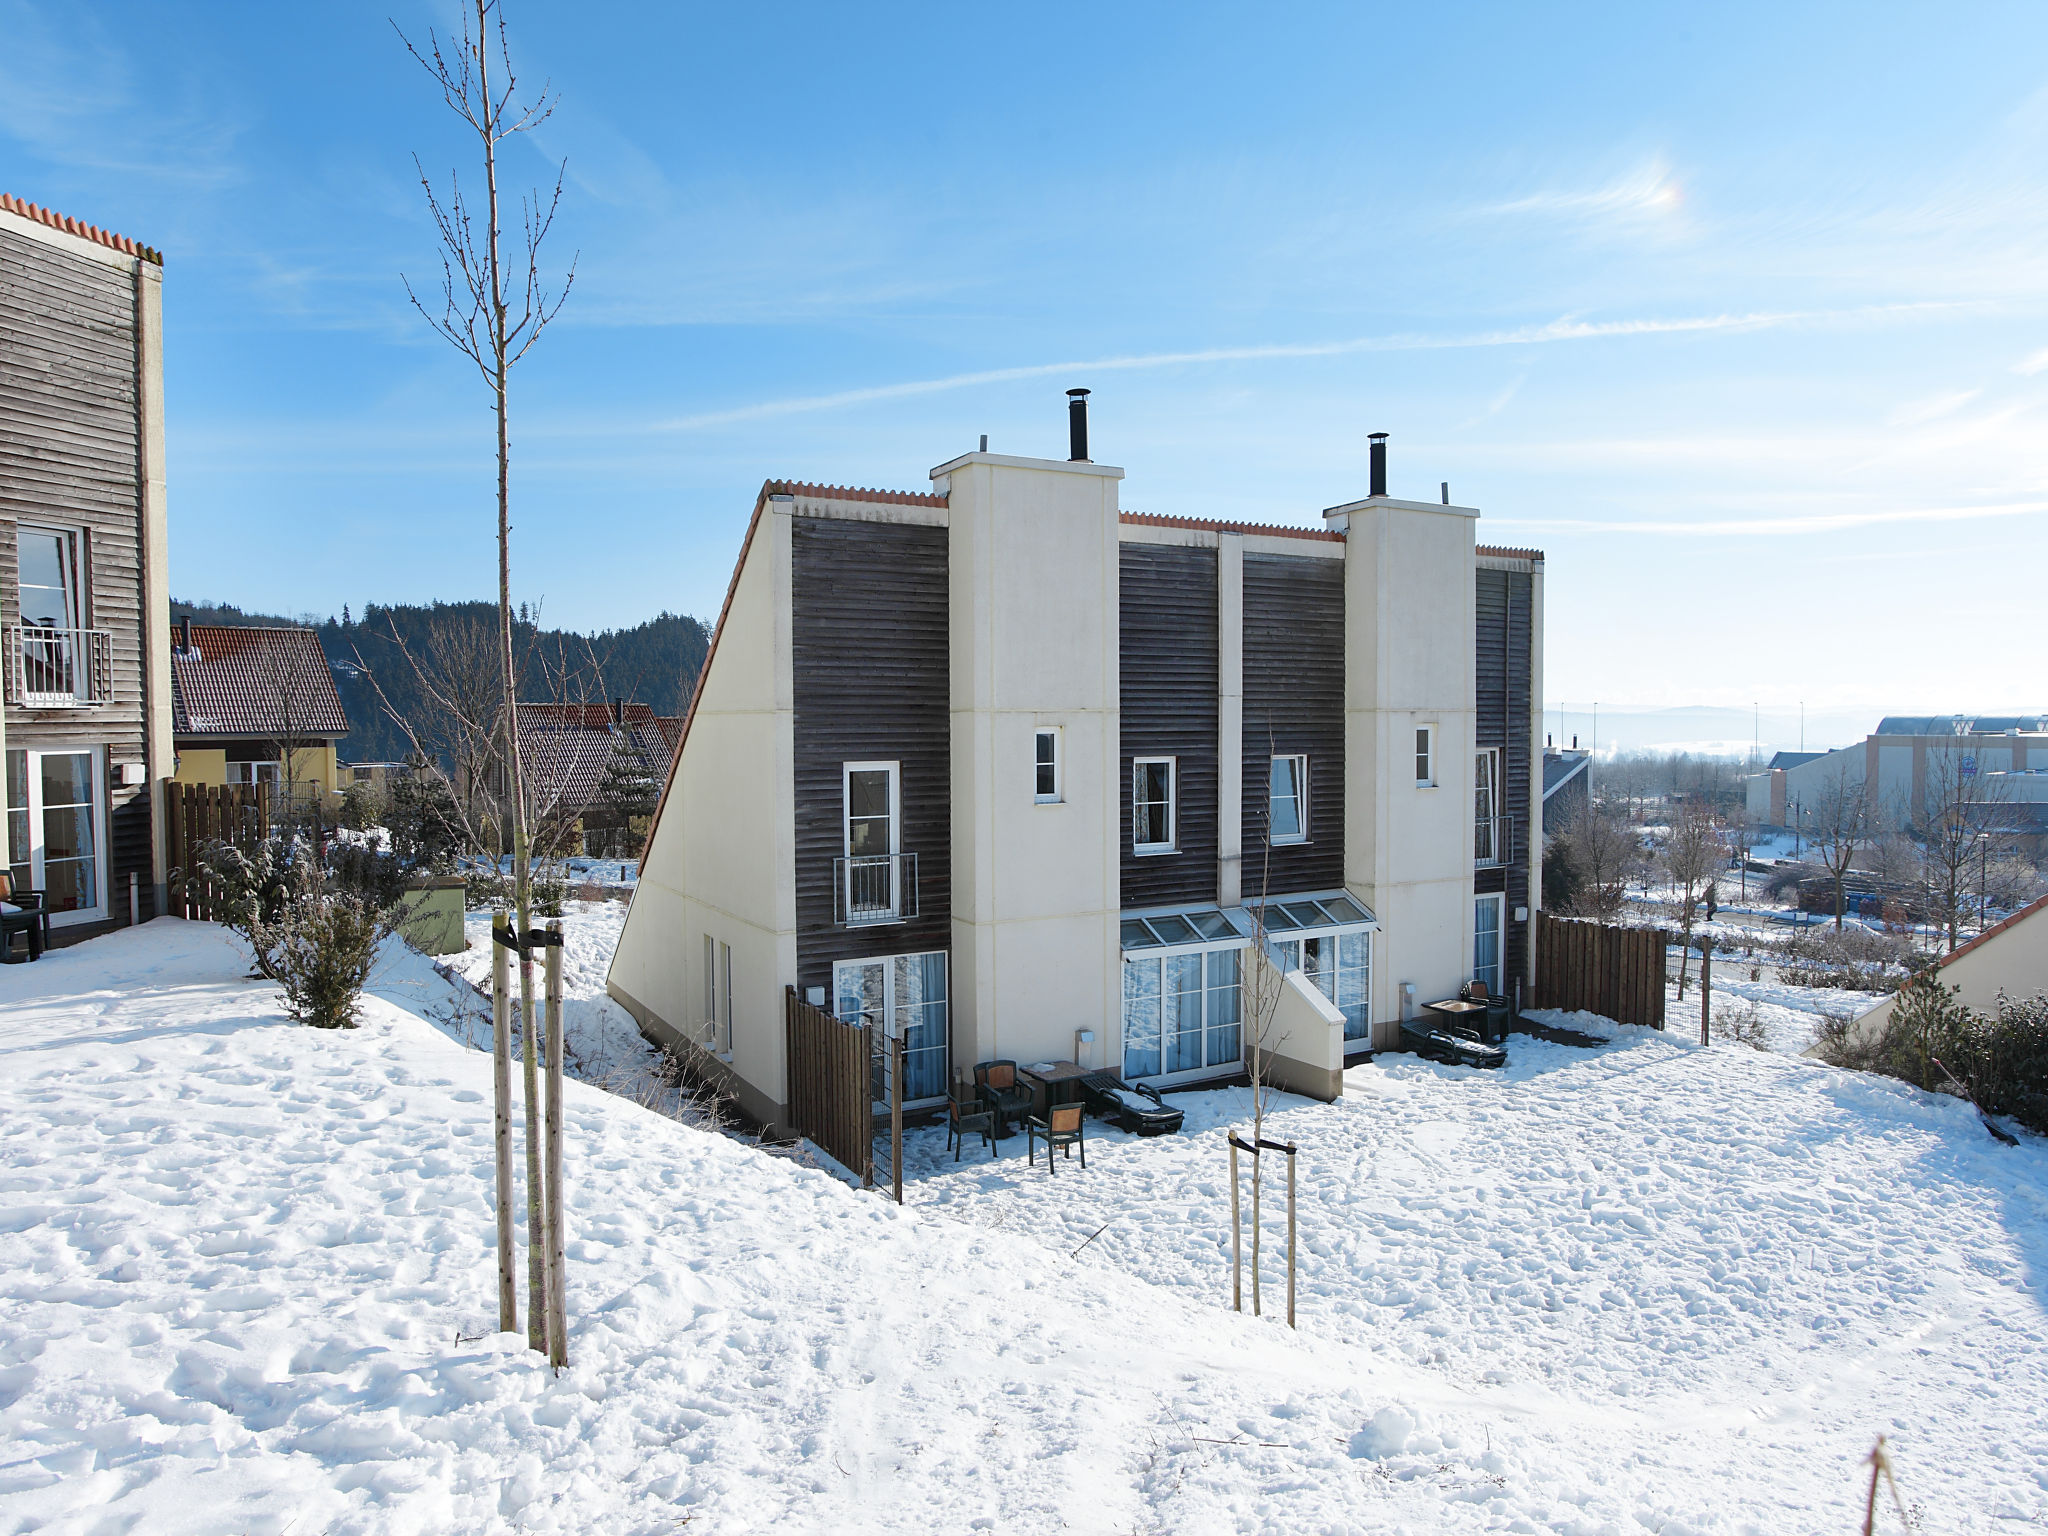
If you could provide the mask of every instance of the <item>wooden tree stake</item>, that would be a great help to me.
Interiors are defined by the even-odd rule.
[[[499,1280],[499,1332],[518,1332],[516,1261],[514,1252],[510,1042],[509,953],[500,937],[509,937],[508,915],[501,909],[493,914],[492,973],[495,1199]]]
[[[543,1133],[533,968],[525,932],[520,933],[520,997],[526,1142],[525,1153],[528,1194],[528,1347],[546,1355],[549,1349],[549,1300],[546,1198],[543,1164]]]
[[[546,1134],[549,1315],[550,1362],[558,1369],[568,1365],[565,1266],[565,1222],[563,1188],[562,1114],[564,1055],[561,920],[549,921],[545,968],[547,1077]]]
[[[1242,1312],[1241,1257],[1241,1230],[1237,1146],[1235,1137],[1231,1135],[1228,1149],[1232,1228],[1232,1286],[1234,1310]]]

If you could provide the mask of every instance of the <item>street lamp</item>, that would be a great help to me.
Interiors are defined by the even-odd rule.
[[[1989,836],[1988,832],[1980,832],[1977,836],[1980,854],[1980,879],[1979,883],[1980,905],[1979,931],[1981,935],[1985,928],[1987,907],[1986,870],[1987,869]]]

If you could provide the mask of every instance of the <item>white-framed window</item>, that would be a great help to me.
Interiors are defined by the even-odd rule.
[[[1176,851],[1176,759],[1172,757],[1135,758],[1133,765],[1133,852],[1139,854],[1162,854]]]
[[[1475,751],[1474,791],[1475,795],[1475,864],[1492,865],[1502,861],[1503,854],[1498,823],[1500,812],[1500,752],[1490,748]]]
[[[947,1091],[949,1024],[947,951],[935,951],[835,963],[833,974],[834,1014],[844,1022],[864,1024],[904,1042],[904,1103],[942,1100]]]
[[[733,1027],[732,953],[731,946],[706,933],[704,940],[704,1019],[707,1046],[717,1054],[729,1055],[732,1049]]]
[[[13,882],[18,888],[42,890],[53,925],[96,920],[107,916],[104,820],[101,809],[105,798],[104,763],[98,748],[57,751],[11,748],[6,753],[8,855]]]
[[[1490,995],[1502,995],[1503,986],[1504,894],[1495,893],[1475,896],[1472,979],[1485,984]]]
[[[1306,754],[1273,755],[1270,762],[1268,824],[1269,841],[1276,845],[1303,843],[1309,840],[1308,761]]]
[[[1035,733],[1034,801],[1042,805],[1062,802],[1061,730],[1057,727],[1037,729]]]
[[[225,764],[226,783],[238,785],[266,784],[276,790],[281,780],[281,765],[275,761],[230,761]]]
[[[1124,1077],[1132,1081],[1232,1069],[1242,1061],[1241,1027],[1243,946],[1241,940],[1221,946],[1126,955],[1123,962],[1122,1047]]]
[[[1436,787],[1435,750],[1436,725],[1431,724],[1416,727],[1414,745],[1415,767],[1415,782],[1418,787]]]
[[[80,553],[81,538],[78,530],[23,525],[17,529],[17,616],[21,625],[63,631],[81,628],[85,621]]]
[[[873,922],[894,920],[902,911],[903,878],[900,841],[900,764],[893,761],[847,763],[843,765],[843,859],[841,863],[840,909],[847,921]]]
[[[1345,1015],[1345,1040],[1360,1041],[1370,1037],[1371,930],[1348,930],[1269,942],[1270,947],[1282,971],[1298,969]]]

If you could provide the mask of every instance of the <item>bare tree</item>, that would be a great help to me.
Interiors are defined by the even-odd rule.
[[[1838,931],[1842,928],[1845,904],[1844,882],[1858,852],[1871,842],[1874,832],[1868,790],[1863,777],[1842,764],[1823,783],[1810,808],[1808,827],[1812,847],[1831,878],[1834,896],[1834,925]]]
[[[499,145],[546,122],[554,105],[545,85],[530,99],[520,96],[501,9],[496,0],[475,0],[463,13],[458,36],[446,41],[430,29],[423,49],[399,33],[409,53],[431,75],[449,108],[475,136],[486,202],[479,219],[452,172],[444,195],[414,158],[440,242],[443,276],[439,308],[430,308],[406,282],[408,296],[429,324],[475,366],[493,397],[496,441],[499,634],[513,848],[513,896],[519,935],[532,933],[532,868],[516,709],[508,706],[518,696],[510,574],[510,371],[533,347],[566,298],[574,276],[573,260],[559,290],[550,295],[540,275],[540,253],[560,203],[565,164],[551,193],[522,196],[523,259],[509,272],[501,250],[501,214],[498,163]],[[538,1071],[535,1049],[535,980],[531,955],[522,941],[519,952],[520,998],[527,1108],[530,1250],[530,1339],[559,1364],[567,1362],[563,1319],[551,1317],[539,1138]]]
[[[1663,863],[1669,879],[1680,889],[1682,935],[1678,998],[1684,1001],[1690,945],[1700,897],[1725,856],[1712,808],[1702,797],[1696,797],[1682,804],[1671,826],[1663,850]]]
[[[2001,777],[1979,775],[1975,757],[1958,746],[1946,746],[1928,752],[1924,777],[1914,818],[1914,831],[1921,848],[1923,879],[1932,916],[1945,932],[1949,953],[1959,946],[1961,929],[1972,902],[1972,881],[1981,867],[2005,852],[2011,841],[2003,830],[2003,806],[2010,793]]]
[[[286,643],[266,643],[257,655],[261,693],[272,710],[266,744],[278,757],[278,793],[272,798],[272,819],[288,837],[296,833],[309,798],[298,791],[304,756],[314,739],[308,729],[312,700],[317,697],[319,682],[311,673],[311,664],[298,646]],[[325,669],[324,657],[317,665]]]
[[[1606,805],[1588,801],[1572,814],[1561,829],[1563,848],[1581,882],[1571,905],[1572,914],[1611,920],[1621,912],[1626,881],[1642,860],[1641,845],[1634,830]]]
[[[1758,838],[1757,819],[1739,799],[1723,819],[1723,840],[1730,853],[1740,862],[1739,899],[1746,904],[1747,896],[1747,865]]]

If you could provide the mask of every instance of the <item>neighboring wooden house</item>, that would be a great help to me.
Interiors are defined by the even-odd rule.
[[[666,779],[672,754],[681,736],[681,718],[657,716],[650,706],[618,699],[606,704],[531,702],[519,704],[519,730],[529,798],[546,843],[561,851],[575,850],[592,857],[620,857],[632,833],[644,834],[651,822],[652,807],[636,816],[620,811],[616,786],[643,783],[651,800]]]
[[[1561,750],[1546,748],[1543,757],[1543,819],[1546,826],[1553,830],[1566,826],[1577,816],[1590,809],[1590,751],[1574,748]]]
[[[164,911],[166,867],[160,783],[172,770],[162,356],[162,258],[136,242],[0,193],[0,663],[5,695],[0,711],[5,855],[17,885],[44,890],[58,935],[76,936]]]
[[[178,782],[198,784],[270,784],[274,795],[288,787],[298,803],[322,804],[342,787],[334,744],[349,731],[349,723],[316,633],[310,629],[200,626],[185,619],[170,653]]]
[[[763,486],[685,724],[608,984],[655,1040],[699,1047],[755,1119],[789,1123],[784,990],[905,1040],[907,1096],[931,1103],[978,1061],[1068,1059],[1170,1087],[1239,1073],[1247,975],[1281,975],[1279,1082],[1327,1097],[1340,1092],[1345,1061],[1396,1043],[1399,1020],[1477,977],[1508,992],[1528,976],[1527,923],[1539,892],[1542,555],[1475,545],[1475,510],[1387,496],[1383,441],[1373,443],[1371,492],[1305,529],[1129,513],[1118,507],[1120,471],[1087,460],[1084,421],[1067,462],[972,452],[933,469],[930,493],[856,490],[772,481]],[[1251,952],[1255,911],[1264,911],[1269,959]]]

